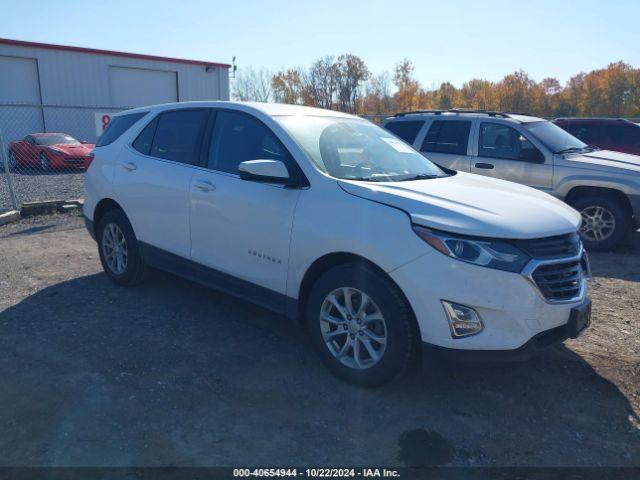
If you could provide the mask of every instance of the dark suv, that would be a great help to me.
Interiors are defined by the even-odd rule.
[[[603,149],[638,155],[640,155],[640,125],[625,119],[603,118],[558,118],[552,122],[586,143]]]

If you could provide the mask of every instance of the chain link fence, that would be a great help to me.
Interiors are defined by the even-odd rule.
[[[109,122],[112,115],[127,108],[119,107],[45,105],[20,104],[0,104],[0,212],[19,208],[26,203],[35,202],[76,200],[83,196],[83,176],[92,158],[91,151],[99,135]]]

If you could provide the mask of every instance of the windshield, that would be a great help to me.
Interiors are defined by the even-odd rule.
[[[587,149],[589,146],[581,141],[553,123],[546,121],[533,122],[523,123],[522,126],[554,153],[560,153],[570,151],[579,151]]]
[[[307,153],[319,169],[335,178],[351,180],[382,181],[398,181],[447,176],[445,172],[397,137],[365,120],[348,118],[313,116],[281,116],[275,118],[293,138]]]
[[[36,143],[36,144],[45,146],[49,145],[62,144],[77,144],[81,142],[72,137],[68,135],[62,134],[57,135],[37,136],[33,137]]]

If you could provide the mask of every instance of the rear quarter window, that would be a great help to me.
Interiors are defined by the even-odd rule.
[[[412,145],[415,140],[418,133],[424,124],[424,121],[391,121],[384,126],[384,128],[403,140]]]
[[[114,142],[134,124],[149,112],[142,112],[140,113],[135,113],[118,116],[113,118],[110,122],[107,128],[100,137],[96,143],[96,147],[106,146]]]
[[[447,120],[445,121],[437,120],[432,123],[422,145],[421,150],[427,152],[455,154],[466,156],[471,125],[470,121]]]

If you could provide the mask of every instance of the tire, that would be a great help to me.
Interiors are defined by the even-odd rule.
[[[597,251],[604,251],[609,250],[623,241],[631,225],[631,217],[622,203],[614,197],[602,195],[587,195],[571,202],[571,206],[580,212],[583,218],[580,233],[584,244],[587,249]],[[600,215],[601,221],[597,220]]]
[[[51,165],[50,159],[48,157],[45,152],[40,152],[38,156],[39,163],[40,169],[44,172],[49,172],[52,170]]]
[[[144,280],[145,266],[141,249],[127,216],[122,210],[116,209],[107,212],[99,221],[96,234],[100,259],[105,272],[114,283],[124,286],[132,286],[140,283]],[[115,243],[121,243],[123,239],[126,254],[121,251],[116,252],[109,246]]]
[[[332,268],[321,276],[312,287],[307,300],[305,312],[306,326],[314,347],[329,370],[341,379],[358,385],[371,387],[378,386],[398,378],[404,374],[414,357],[417,328],[410,306],[395,284],[379,272],[365,265],[341,265]],[[362,321],[355,324],[358,314],[339,317],[341,313],[329,299],[333,293],[335,302],[346,304],[344,290],[349,289],[352,305],[352,312],[356,313],[362,303],[362,291],[370,299],[360,317],[376,318],[376,310],[382,315],[383,321]],[[342,322],[338,324],[320,320],[326,313],[332,320],[337,318]],[[355,356],[357,342],[361,366],[356,365]],[[373,333],[378,339],[385,338],[384,346],[369,336]],[[373,348],[376,358],[370,354],[365,341]],[[346,348],[346,353],[339,359],[337,355]],[[347,341],[352,342],[350,347],[344,347]]]

